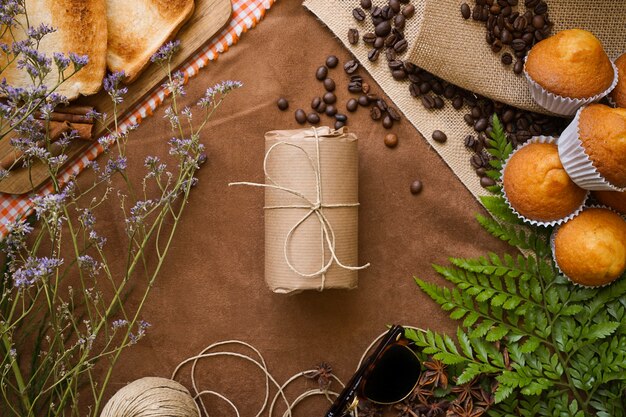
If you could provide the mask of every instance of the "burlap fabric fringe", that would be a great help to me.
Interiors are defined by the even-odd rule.
[[[407,20],[405,33],[409,46],[407,53],[402,57],[456,85],[489,97],[521,108],[542,111],[532,100],[524,77],[515,75],[510,68],[504,68],[500,62],[500,54],[494,54],[486,43],[484,23],[464,20],[460,14],[460,5],[465,2],[473,4],[470,0],[411,0],[416,8],[415,16]],[[477,197],[486,193],[469,163],[471,153],[463,146],[463,139],[466,135],[476,133],[463,121],[463,115],[468,109],[454,110],[448,102],[442,110],[425,110],[418,99],[409,96],[408,81],[396,81],[391,77],[384,57],[373,63],[367,60],[368,47],[361,42],[355,46],[349,45],[347,41],[348,28],[357,28],[362,34],[373,29],[370,19],[357,23],[352,16],[352,9],[358,6],[358,0],[306,0],[303,4],[321,20],[355,56],[407,118],[433,146],[469,190]],[[553,0],[548,2],[550,19],[555,22],[554,32],[569,28],[583,28],[591,31],[599,37],[612,60],[626,51],[626,39],[623,35],[626,18],[626,1]],[[432,132],[438,129],[444,131],[449,139],[444,145],[431,140]],[[524,10],[522,0],[519,10]],[[383,3],[375,0],[375,4]]]

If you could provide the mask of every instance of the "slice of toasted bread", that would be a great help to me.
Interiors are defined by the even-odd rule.
[[[100,90],[106,69],[107,26],[106,21],[106,0],[26,0],[25,4],[30,26],[37,27],[43,22],[57,30],[45,36],[40,42],[39,50],[51,59],[54,52],[61,52],[65,54],[72,52],[82,55],[89,55],[89,64],[72,76],[57,88],[56,92],[64,95],[71,100],[77,98],[80,94],[87,95],[94,94]],[[25,69],[18,69],[17,59],[0,74],[0,79],[6,77],[8,83],[14,86],[26,87],[32,85],[32,81]],[[58,70],[53,61],[51,72],[45,78],[46,85],[51,89],[58,81]],[[26,35],[23,30],[15,27],[14,34],[19,40],[25,39]],[[10,45],[14,40],[6,32],[1,40]],[[73,64],[64,71],[66,76],[73,72]],[[7,63],[5,59],[2,66]]]
[[[133,82],[148,64],[151,57],[164,43],[173,38],[181,27],[190,17],[194,10],[194,0],[106,0],[107,4],[108,39],[107,66],[112,72],[124,70],[127,77],[125,82]]]

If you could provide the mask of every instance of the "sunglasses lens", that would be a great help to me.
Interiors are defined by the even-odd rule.
[[[421,365],[419,360],[415,354],[409,347],[395,344],[385,350],[370,373],[365,380],[362,392],[363,396],[373,402],[387,404],[398,402],[402,400],[411,393],[417,382],[420,375]]]

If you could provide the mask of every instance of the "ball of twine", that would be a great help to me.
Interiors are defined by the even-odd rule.
[[[131,383],[118,391],[107,403],[103,409],[100,417],[200,417],[199,410],[194,400],[187,389],[177,382],[170,379],[155,377],[145,377]]]

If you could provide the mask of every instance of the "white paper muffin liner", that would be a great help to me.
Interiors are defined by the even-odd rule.
[[[559,138],[558,143],[559,156],[566,171],[575,183],[582,188],[588,190],[624,191],[625,189],[613,185],[600,174],[583,148],[579,135],[579,116],[584,107],[578,110],[573,120],[563,132]]]
[[[555,242],[556,236],[561,225],[556,226],[551,233],[550,240],[551,254],[555,265],[560,274],[566,278],[571,283],[576,286],[583,288],[601,288],[610,285],[620,278],[619,277],[605,284],[599,285],[585,285],[574,281],[568,276],[564,273],[558,264],[556,257]],[[618,213],[617,213],[609,207],[601,205],[592,205],[584,208],[600,208],[607,209],[619,215]],[[623,219],[624,217],[620,215]]]
[[[578,109],[584,105],[597,101],[608,95],[615,87],[618,81],[618,70],[614,63],[611,62],[614,72],[614,78],[612,83],[609,88],[601,93],[591,97],[582,99],[578,99],[561,96],[548,91],[542,87],[530,77],[526,70],[526,65],[527,55],[524,61],[524,73],[528,83],[531,95],[536,102],[542,107],[555,114],[565,116],[571,116],[575,114]]]
[[[522,220],[526,223],[536,226],[553,226],[562,224],[579,214],[583,209],[590,193],[587,191],[583,200],[579,207],[570,214],[562,218],[550,221],[542,221],[528,218],[518,212],[511,204],[506,193],[505,188],[503,183],[502,189],[502,193],[506,203],[513,212]],[[548,136],[535,136],[530,139],[511,153],[504,162],[501,171],[501,178],[504,183],[504,174],[506,166],[515,153],[526,146],[533,143],[539,143],[558,144],[560,139]]]

